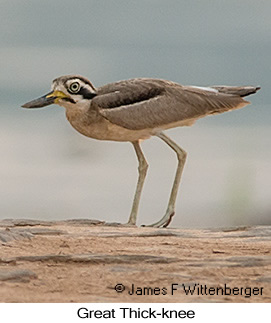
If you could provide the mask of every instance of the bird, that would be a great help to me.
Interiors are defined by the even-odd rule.
[[[136,78],[114,82],[97,88],[86,78],[80,75],[66,75],[53,79],[51,91],[45,95],[22,105],[23,108],[38,108],[56,104],[66,109],[66,116],[71,125],[81,134],[94,139],[123,142],[132,142],[138,161],[138,180],[130,214],[127,225],[136,225],[139,204],[143,186],[147,172],[148,164],[140,145],[142,141],[154,136],[158,137],[163,141],[176,153],[178,162],[174,180],[165,214],[160,220],[146,226],[153,227],[167,227],[175,214],[175,207],[177,195],[187,155],[186,151],[163,132],[168,129],[183,126],[191,126],[196,120],[209,115],[217,114],[241,108],[250,103],[243,97],[256,93],[261,87],[249,86],[187,86],[167,80],[151,78]]]

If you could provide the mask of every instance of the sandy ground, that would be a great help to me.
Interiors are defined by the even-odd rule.
[[[85,220],[58,222],[45,222],[26,220],[0,221],[0,302],[7,302],[271,302],[271,227],[255,227],[209,230],[159,229],[151,228],[137,228],[118,226],[112,226]],[[189,289],[195,292],[190,295]]]

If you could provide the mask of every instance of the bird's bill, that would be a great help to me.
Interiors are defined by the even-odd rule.
[[[51,92],[39,98],[33,100],[22,105],[23,108],[39,108],[47,106],[58,102],[60,99],[67,98],[67,95],[60,91],[51,91]]]

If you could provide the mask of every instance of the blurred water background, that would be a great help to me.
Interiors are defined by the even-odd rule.
[[[154,77],[167,79],[188,85],[261,85],[263,90],[248,98],[252,104],[240,110],[199,120],[194,126],[169,130],[168,134],[189,153],[179,193],[176,214],[172,225],[186,227],[212,227],[271,223],[271,151],[270,106],[271,2],[266,0],[179,1],[175,0],[100,1],[2,0],[0,4],[1,47],[0,58],[0,218],[27,218],[48,220],[75,218],[91,218],[109,221],[127,222],[137,179],[137,161],[132,145],[128,143],[100,142],[84,137],[71,128],[65,118],[64,109],[55,105],[43,109],[31,110],[20,109],[20,105],[49,91],[52,79],[63,74],[83,74],[97,86],[123,79],[138,77]],[[165,210],[176,167],[176,156],[160,139],[154,138],[143,143],[142,147],[150,166],[141,202],[138,222],[146,224],[160,219]]]

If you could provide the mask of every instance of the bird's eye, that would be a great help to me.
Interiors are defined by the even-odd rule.
[[[70,92],[75,93],[79,92],[80,88],[80,84],[78,82],[74,82],[70,84],[69,88]]]

